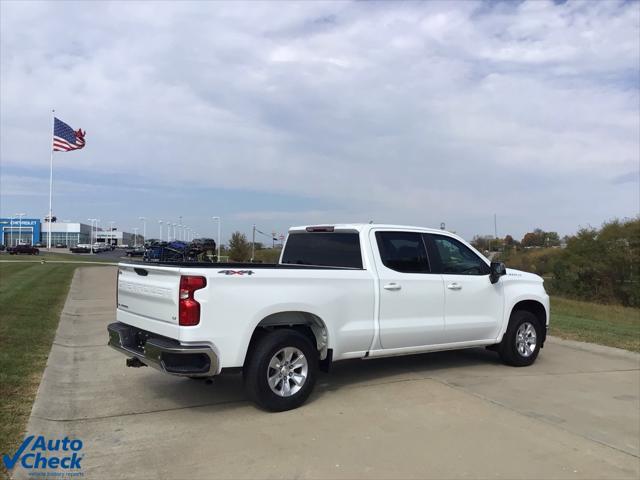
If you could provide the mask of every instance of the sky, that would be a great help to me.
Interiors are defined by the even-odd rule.
[[[236,229],[250,235],[253,223],[262,231],[283,233],[292,225],[368,222],[447,227],[469,239],[476,234],[493,234],[496,214],[498,235],[519,238],[536,227],[565,234],[615,218],[636,217],[640,208],[640,3],[632,1],[520,2],[487,1],[411,2],[206,2],[0,2],[0,217],[20,212],[40,219],[47,215],[52,108],[63,122],[86,131],[86,148],[54,155],[54,214],[59,220],[115,222],[123,230],[142,229],[141,216],[147,218],[147,237],[158,237],[159,220],[188,224],[202,236],[215,236],[218,227],[211,217],[222,216],[223,239]]]

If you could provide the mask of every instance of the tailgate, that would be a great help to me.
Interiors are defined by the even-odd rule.
[[[178,326],[178,301],[180,277],[180,271],[179,267],[126,264],[120,264],[118,276],[118,313],[118,319],[126,322],[125,318],[132,316],[140,321],[150,320]],[[153,323],[149,322],[148,329],[153,331]]]

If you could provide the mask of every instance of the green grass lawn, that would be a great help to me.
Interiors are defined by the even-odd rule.
[[[90,255],[54,252],[48,252],[41,250],[39,255],[11,255],[4,252],[0,255],[0,261],[39,262],[43,260],[48,261],[62,261],[85,262],[113,262],[117,263],[120,260],[115,260],[112,258],[105,258],[100,256],[100,254]]]
[[[76,264],[56,263],[34,263],[13,261],[0,263],[0,454],[13,452],[22,438],[40,380],[51,346],[58,323],[60,313],[63,306],[74,271],[82,261]],[[32,260],[39,257],[19,256],[11,256],[12,260]],[[10,256],[3,254],[2,260]],[[3,465],[1,472],[6,473]]]
[[[633,351],[640,352],[640,309],[625,307],[617,305],[604,305],[555,297],[551,297],[551,311],[550,334],[563,338],[611,346]]]

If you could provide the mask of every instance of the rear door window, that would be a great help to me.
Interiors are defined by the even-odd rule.
[[[430,273],[430,267],[426,248],[421,234],[414,232],[388,231],[375,233],[382,263],[387,267],[395,271],[406,273]]]
[[[359,235],[357,232],[351,233],[338,232],[326,233],[313,232],[315,233],[293,233],[288,236],[282,260],[282,264],[292,264],[316,266],[339,267],[362,269],[363,267]]]

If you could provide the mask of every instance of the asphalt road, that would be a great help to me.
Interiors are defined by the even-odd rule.
[[[165,376],[149,368],[125,368],[124,357],[107,347],[105,326],[114,319],[114,267],[86,267],[77,270],[28,426],[29,434],[80,438],[84,443],[82,465],[85,478],[566,478],[640,478],[640,356],[619,350],[550,339],[534,366],[520,369],[503,366],[494,353],[480,349],[397,358],[337,363],[331,375],[322,375],[310,401],[300,409],[277,414],[265,413],[245,400],[239,375],[220,376],[211,383]],[[28,470],[15,470],[15,477],[27,478]]]

